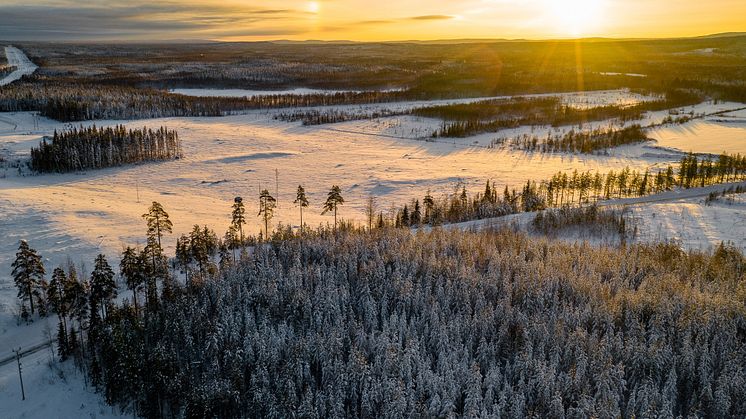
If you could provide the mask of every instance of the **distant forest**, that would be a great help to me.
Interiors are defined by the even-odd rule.
[[[708,98],[746,102],[746,64],[743,35],[719,38],[633,41],[595,40],[576,42],[495,42],[452,44],[333,44],[223,43],[179,45],[87,45],[24,43],[19,45],[40,68],[35,75],[0,90],[0,111],[32,110],[61,121],[74,121],[94,119],[130,119],[166,116],[216,116],[247,109],[391,102],[395,101],[493,96],[629,88],[661,93],[676,91],[697,93]],[[180,87],[233,88],[276,90],[297,87],[359,91],[337,95],[279,95],[273,98],[253,100],[225,98],[192,98],[168,93],[167,89]],[[703,55],[700,50],[709,48],[717,52]],[[566,121],[557,120],[549,123],[572,123],[574,116]]]
[[[51,137],[45,137],[37,148],[32,148],[30,165],[33,170],[40,172],[56,172],[61,173],[81,170],[96,169],[148,161],[158,161],[176,159],[182,157],[181,144],[177,133],[164,127],[154,130],[145,128],[129,130],[122,126],[99,128],[95,126],[75,128],[58,133],[56,130]]]

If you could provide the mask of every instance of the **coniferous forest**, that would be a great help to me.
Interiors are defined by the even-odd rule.
[[[180,158],[182,154],[178,133],[164,127],[154,130],[145,128],[129,130],[122,125],[104,128],[99,128],[95,126],[74,128],[58,133],[56,130],[51,138],[44,138],[38,148],[31,149],[31,169],[40,172],[54,172],[61,173],[79,170],[98,169],[147,161],[159,161]]]
[[[428,233],[382,228],[371,232],[309,232],[303,237],[259,245],[234,262],[225,251],[211,270],[194,270],[185,284],[177,272],[165,270],[155,236],[149,238],[150,251],[125,250],[120,267],[129,287],[146,296],[139,304],[111,302],[116,293],[113,270],[102,254],[96,259],[90,281],[77,278],[74,268],[56,270],[53,279],[65,297],[52,309],[60,314],[60,351],[63,358],[72,357],[107,401],[144,417],[409,417],[486,416],[511,417],[743,417],[746,413],[746,318],[743,279],[746,261],[736,249],[724,244],[711,253],[690,252],[665,244],[602,248],[533,239],[508,231],[461,232],[437,229]]]

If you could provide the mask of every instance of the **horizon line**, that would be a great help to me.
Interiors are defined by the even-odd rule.
[[[366,40],[336,39],[332,40],[314,39],[295,40],[284,38],[260,40],[235,40],[174,38],[161,40],[125,39],[115,39],[93,40],[88,39],[46,40],[0,40],[4,44],[9,45],[14,43],[89,44],[104,44],[108,43],[139,44],[206,43],[238,44],[243,43],[300,43],[349,44],[422,43],[477,43],[500,42],[544,42],[557,41],[561,42],[574,41],[636,41],[702,39],[715,38],[742,37],[746,36],[746,30],[686,36],[636,37],[593,36],[583,37],[522,38],[444,38],[422,39],[388,40]]]

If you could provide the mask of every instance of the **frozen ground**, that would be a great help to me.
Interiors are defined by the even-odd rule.
[[[32,62],[28,58],[22,51],[17,48],[10,46],[5,46],[5,52],[9,66],[17,68],[12,72],[0,80],[0,86],[6,85],[15,81],[26,75],[29,75],[35,72],[38,67]]]
[[[37,418],[60,419],[93,418],[99,419],[129,417],[121,414],[115,409],[105,404],[102,397],[86,385],[84,376],[73,367],[72,360],[62,364],[51,362],[53,355],[48,348],[21,359],[26,400],[22,398],[16,361],[0,366],[0,417],[6,419]]]
[[[576,132],[610,128],[617,129],[633,125],[647,127],[660,125],[670,114],[668,110],[645,113],[642,119],[623,122],[618,120],[605,120],[560,127],[542,126],[525,126],[456,139],[439,139],[439,141],[453,142],[483,147],[509,144],[511,140],[531,137],[562,136],[572,129]],[[348,131],[415,139],[423,139],[430,138],[433,132],[439,129],[443,122],[439,119],[406,115],[323,125],[324,129],[335,131]],[[564,98],[564,102],[570,105],[587,107],[603,105],[605,103],[624,103],[631,100],[640,101],[629,92],[617,91],[596,92],[593,96],[581,96],[571,95]],[[700,116],[714,114],[744,108],[744,104],[732,102],[704,102],[696,105],[679,108],[672,110],[678,115]],[[661,145],[669,146],[664,137],[657,135],[649,135],[653,138],[663,140]],[[668,125],[660,128],[661,131],[667,128],[675,129],[682,126]],[[685,139],[693,144],[698,142],[690,137]],[[679,147],[690,145],[685,143],[678,143]],[[652,134],[659,131],[653,129]],[[746,130],[746,123],[742,128]],[[721,116],[712,118],[724,118]]]

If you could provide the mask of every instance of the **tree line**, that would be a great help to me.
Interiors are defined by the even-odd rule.
[[[177,132],[164,127],[154,130],[146,128],[129,130],[122,125],[111,127],[101,128],[94,126],[74,128],[60,132],[54,131],[53,136],[43,138],[38,147],[31,149],[31,169],[40,172],[54,172],[61,173],[79,170],[98,169],[147,161],[159,161],[177,159],[182,157],[181,143]]]
[[[292,122],[301,121],[304,126],[308,126],[329,124],[360,120],[382,118],[410,114],[410,111],[401,111],[386,109],[367,111],[363,110],[357,111],[351,111],[335,109],[331,109],[319,110],[315,109],[313,110],[296,110],[292,112],[283,112],[274,116],[274,119],[286,122]]]
[[[167,117],[187,117],[222,116],[246,110],[395,102],[420,97],[406,91],[361,91],[303,94],[278,94],[231,98],[227,97],[193,97],[147,87],[135,87],[124,84],[103,84],[96,82],[82,84],[61,82],[45,76],[31,76],[5,87],[0,92],[0,112],[37,111],[43,116],[63,122],[107,119],[105,120],[145,119]]]
[[[739,154],[731,155],[725,153],[716,158],[691,154],[682,157],[677,169],[670,165],[665,169],[654,171],[640,171],[627,168],[605,173],[590,171],[558,172],[548,179],[537,181],[528,180],[521,188],[510,188],[506,185],[502,190],[488,180],[482,193],[469,194],[464,184],[457,188],[453,192],[436,198],[429,190],[422,200],[416,198],[396,209],[387,218],[381,211],[373,221],[376,226],[414,227],[424,225],[436,225],[505,216],[510,214],[593,203],[603,200],[639,197],[671,190],[677,187],[685,189],[746,180],[746,157]]]

